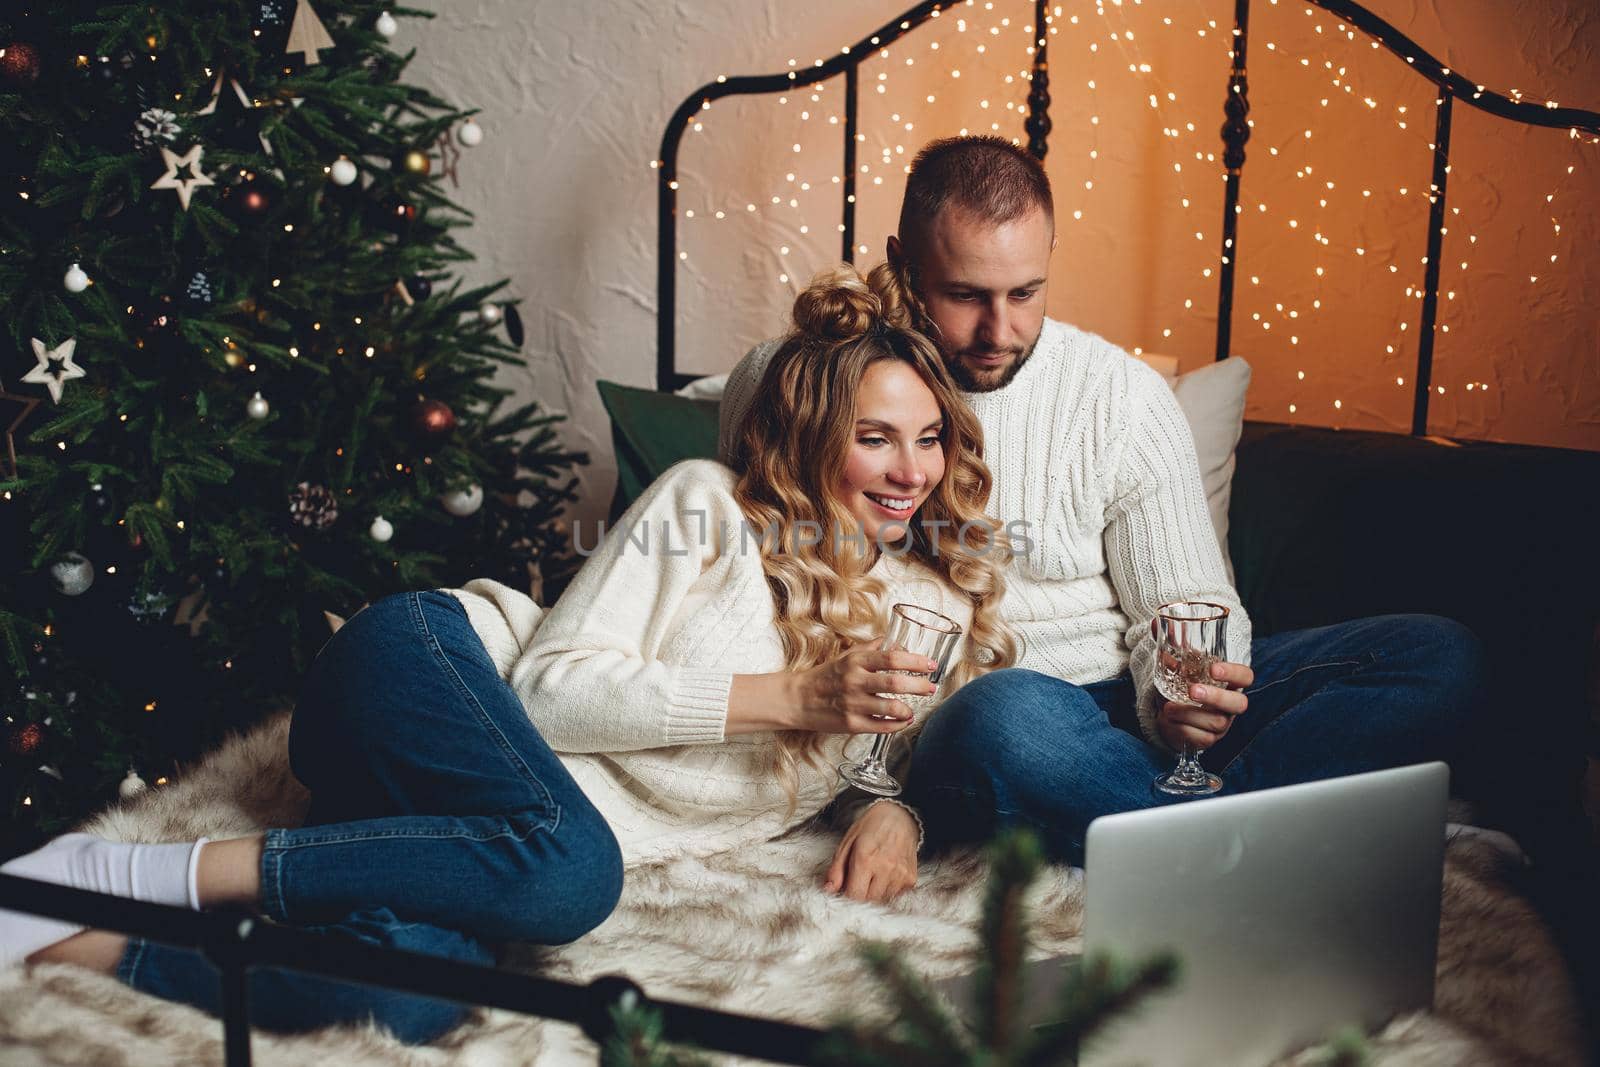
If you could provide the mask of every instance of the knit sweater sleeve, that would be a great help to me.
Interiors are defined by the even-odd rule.
[[[566,752],[620,752],[724,740],[732,671],[687,668],[661,659],[662,645],[675,614],[689,597],[716,597],[728,591],[721,587],[738,579],[733,564],[739,538],[725,533],[743,519],[732,493],[733,478],[726,468],[709,460],[690,460],[674,466],[658,478],[605,536],[561,597],[543,618],[533,640],[510,672],[509,680],[533,722],[553,749]]]
[[[1156,716],[1163,701],[1153,686],[1155,649],[1150,623],[1161,604],[1184,599],[1208,600],[1227,607],[1227,659],[1244,665],[1250,662],[1251,623],[1228,580],[1207,507],[1192,434],[1173,393],[1156,372],[1138,361],[1127,360],[1124,411],[1112,415],[1125,423],[1113,436],[1112,490],[1104,536],[1108,571],[1129,624],[1125,639],[1130,652],[1130,671],[1138,693],[1137,711],[1142,730],[1150,742],[1165,747],[1156,730]]]

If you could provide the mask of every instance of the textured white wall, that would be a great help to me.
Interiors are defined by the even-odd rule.
[[[517,392],[570,416],[565,439],[592,454],[580,518],[602,513],[614,480],[608,425],[594,388],[596,378],[653,385],[656,293],[655,157],[663,124],[681,99],[716,74],[772,73],[828,54],[901,11],[909,0],[687,0],[652,2],[447,0],[432,21],[403,19],[396,47],[418,47],[412,78],[460,105],[481,107],[486,143],[464,154],[458,200],[479,217],[463,240],[478,256],[469,281],[510,276],[527,324],[526,369],[506,375]],[[1433,94],[1391,57],[1335,35],[1335,20],[1295,4],[1256,0],[1250,57],[1254,131],[1245,177],[1235,348],[1256,366],[1250,417],[1405,431],[1419,306],[1404,288],[1421,283]],[[1067,3],[1051,52],[1054,131],[1049,159],[1061,232],[1050,311],[1128,346],[1178,354],[1188,368],[1209,358],[1215,324],[1216,282],[1201,275],[1215,258],[1221,199],[1216,164],[1194,156],[1217,151],[1231,5],[1222,0],[1133,4]],[[1600,449],[1600,257],[1596,257],[1600,150],[1549,132],[1518,133],[1458,106],[1450,205],[1461,208],[1446,243],[1442,317],[1432,429],[1459,435]],[[815,92],[718,104],[684,143],[681,240],[679,368],[714,373],[779,326],[797,285],[839,254],[837,224],[842,80]],[[953,11],[864,68],[859,238],[875,262],[894,220],[903,163],[925,139],[966,129],[1021,135],[1029,0],[996,0]],[[1487,84],[1600,109],[1600,24],[1592,0],[1538,0],[1515,14],[1495,0],[1374,0],[1369,6],[1462,72]],[[1352,93],[1331,84],[1344,65]]]

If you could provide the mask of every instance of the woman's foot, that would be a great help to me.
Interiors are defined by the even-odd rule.
[[[205,840],[172,844],[137,844],[108,841],[88,834],[74,833],[55,839],[39,849],[0,865],[1,873],[143,901],[198,909],[197,867]],[[15,911],[0,910],[0,968],[31,958],[54,958],[40,952],[59,945],[66,959],[101,959],[112,945],[105,938],[123,939],[117,935],[97,931],[83,940],[83,926]]]

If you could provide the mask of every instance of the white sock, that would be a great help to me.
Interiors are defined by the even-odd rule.
[[[0,865],[2,873],[149,902],[199,909],[196,876],[200,851],[206,840],[168,844],[141,844],[114,842],[79,832],[55,839],[38,850]],[[82,931],[83,926],[13,911],[0,910],[0,968],[20,961],[35,952]]]

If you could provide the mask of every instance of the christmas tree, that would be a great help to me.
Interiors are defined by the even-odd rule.
[[[531,404],[503,412],[496,365],[517,361],[522,328],[500,284],[468,288],[450,272],[469,257],[453,234],[470,221],[445,188],[484,133],[471,115],[402,80],[409,58],[390,49],[401,16],[426,14],[345,0],[174,0],[161,4],[10,0],[0,15],[0,322],[0,648],[11,677],[0,692],[0,800],[9,815],[2,854],[149,780],[159,782],[224,734],[292,702],[298,678],[329,632],[324,611],[343,616],[388,593],[492,577],[549,599],[573,564],[558,512],[574,497],[574,468],[586,458],[561,448],[552,417]]]

